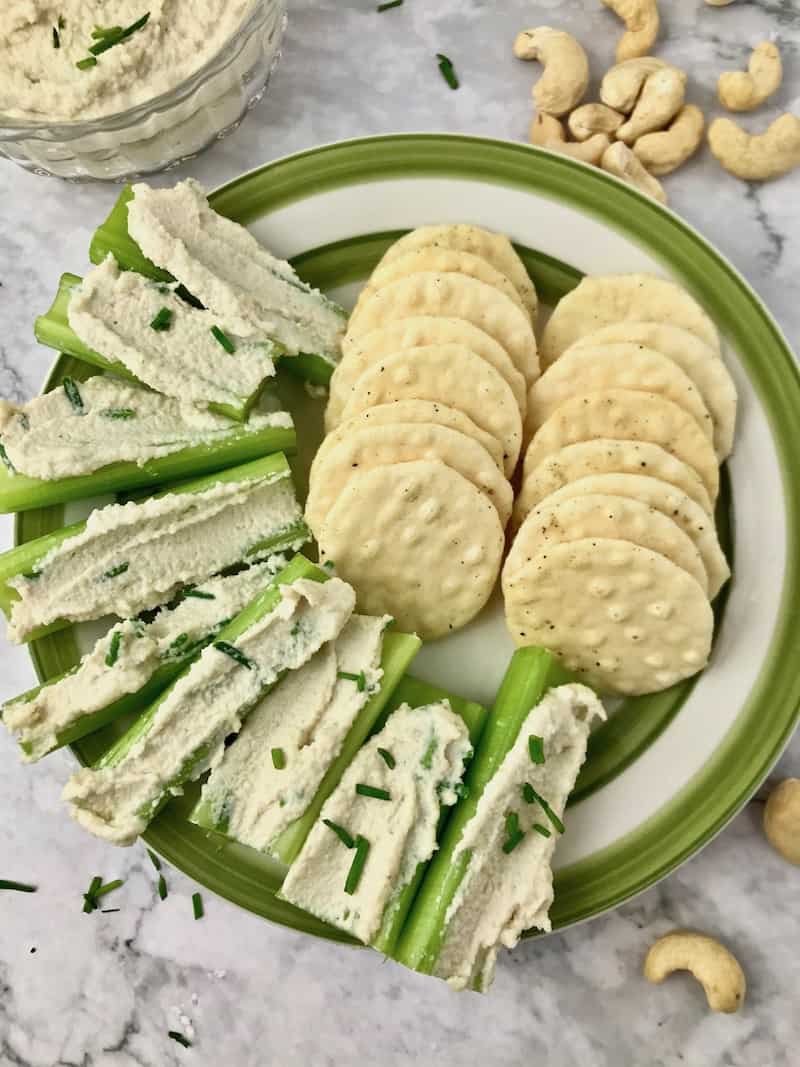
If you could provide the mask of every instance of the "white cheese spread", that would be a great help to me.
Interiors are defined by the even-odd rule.
[[[201,581],[247,558],[265,542],[289,532],[301,517],[289,472],[236,482],[218,482],[203,492],[171,493],[139,503],[115,504],[91,512],[82,531],[58,544],[37,566],[33,576],[18,576],[7,583],[21,596],[13,605],[8,631],[11,640],[22,641],[33,631],[59,620],[83,621],[111,614],[126,618],[165,602],[185,584]],[[288,545],[282,543],[275,548],[300,547],[303,537]]]
[[[193,4],[177,0],[118,0],[102,3],[91,0],[4,0],[0,31],[0,111],[16,119],[62,121],[94,119],[115,114],[145,102],[179,85],[219,52],[253,7],[253,0],[199,0]],[[81,70],[75,65],[90,56],[89,47],[98,43],[91,33],[98,24],[128,28],[149,12],[146,25],[98,56],[96,64]]]
[[[248,629],[233,645],[249,663],[247,667],[212,644],[164,696],[147,731],[139,738],[116,766],[99,769],[83,768],[71,776],[62,794],[77,821],[87,830],[114,843],[129,846],[146,827],[167,792],[178,791],[189,767],[192,780],[219,763],[224,753],[225,739],[238,731],[244,718],[267,687],[275,682],[284,671],[299,668],[326,643],[336,638],[353,611],[356,597],[351,587],[337,578],[323,583],[302,579],[281,588],[281,600],[275,609]]]
[[[463,776],[464,762],[472,751],[466,726],[445,701],[416,708],[403,705],[390,716],[385,727],[362,748],[323,807],[321,815],[283,883],[281,897],[369,944],[377,935],[387,910],[414,876],[419,864],[428,861],[436,848],[441,806],[457,802],[456,787]],[[365,863],[355,891],[347,894],[345,887],[354,854],[322,820],[326,819],[343,828],[355,839],[359,834],[370,844]],[[377,799],[355,793],[359,783],[387,791],[390,799]],[[395,764],[391,768],[377,749],[387,750]]]
[[[527,782],[560,819],[585,757],[591,721],[606,717],[602,705],[590,688],[575,684],[551,689],[529,715],[508,755],[482,793],[474,816],[467,824],[452,861],[455,867],[469,851],[465,875],[445,917],[446,931],[434,972],[459,990],[467,987],[485,990],[492,981],[499,946],[515,947],[524,929],[550,930],[548,914],[553,897],[551,860],[559,832],[539,803],[525,803],[520,790]],[[508,838],[506,819],[509,813],[516,812],[524,838],[508,853],[502,849]],[[532,762],[528,742],[532,734],[543,739],[545,761],[539,765]],[[544,836],[532,828],[538,823],[549,836]]]
[[[215,212],[209,205],[203,188],[195,181],[189,178],[168,189],[154,189],[142,183],[133,186],[135,196],[128,204],[128,230],[146,256],[174,277],[222,322],[241,337],[271,337],[281,343],[289,354],[316,353],[335,363],[340,357],[340,343],[346,323],[346,312],[318,291],[302,282],[290,264],[271,255],[244,227]]]

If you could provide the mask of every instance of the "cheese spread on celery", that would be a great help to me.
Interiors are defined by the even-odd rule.
[[[499,946],[514,947],[525,929],[550,930],[548,912],[553,899],[551,860],[560,831],[538,801],[527,802],[522,792],[526,782],[560,819],[584,759],[591,722],[606,715],[596,695],[586,686],[571,684],[552,689],[530,712],[511,750],[484,790],[472,819],[467,823],[453,858],[453,867],[466,863],[465,874],[445,916],[446,931],[433,973],[457,988],[486,989],[492,980]],[[503,847],[511,842],[507,817],[515,813],[523,836],[508,852]],[[533,763],[529,746],[531,734],[543,740],[544,759],[542,763]]]
[[[215,636],[221,628],[267,586],[277,571],[286,564],[285,556],[279,554],[228,577],[212,579],[193,589],[172,609],[164,607],[150,623],[130,618],[117,624],[81,660],[77,669],[53,683],[42,686],[28,699],[18,699],[3,706],[3,722],[22,746],[22,757],[27,763],[37,760],[57,746],[59,735],[88,715],[95,713],[128,695],[140,691],[160,668],[190,654]]]
[[[203,788],[201,803],[207,807],[214,826],[238,842],[265,851],[280,833],[306,811],[331,763],[337,758],[349,730],[362,708],[381,684],[380,662],[383,633],[390,619],[353,615],[335,641],[321,649],[309,663],[286,676],[254,709],[241,732]],[[277,767],[269,756],[270,751],[280,752]]]
[[[289,472],[279,475],[262,476],[243,481],[221,481],[200,492],[171,493],[139,503],[115,504],[91,512],[82,531],[60,543],[45,556],[32,575],[13,578],[7,583],[21,596],[13,605],[9,625],[9,638],[22,641],[33,631],[58,620],[83,621],[108,615],[131,616],[165,602],[184,584],[200,581],[252,555],[272,539],[288,536],[301,517]],[[300,535],[290,544],[275,545],[279,548],[299,547],[305,539]]]
[[[133,186],[135,196],[128,204],[128,230],[146,256],[176,279],[231,330],[243,337],[273,337],[291,354],[313,353],[337,363],[347,316],[344,310],[300,279],[290,264],[271,255],[244,227],[215,212],[209,205],[203,188],[194,180],[188,179],[170,188],[154,189],[141,182]]]
[[[281,598],[276,608],[249,628],[233,645],[244,663],[211,644],[161,701],[151,724],[116,766],[97,769],[84,768],[73,774],[62,793],[77,821],[89,831],[118,845],[130,845],[145,828],[165,796],[190,767],[192,780],[219,763],[224,753],[226,737],[237,733],[244,719],[268,686],[275,683],[283,671],[300,668],[326,643],[336,638],[353,611],[356,597],[351,587],[337,578],[323,583],[302,579],[281,588]]]
[[[217,54],[254,7],[254,0],[197,0],[193,3],[175,3],[170,0],[119,0],[102,4],[92,0],[4,0],[0,30],[0,111],[16,119],[64,121],[102,118],[141,104],[178,86]],[[75,65],[91,56],[89,46],[97,44],[96,27],[127,29],[148,13],[146,24],[98,56],[96,64],[80,69]]]
[[[467,727],[445,701],[416,708],[403,705],[390,716],[385,727],[362,748],[323,807],[321,816],[289,871],[281,891],[281,897],[369,944],[376,936],[387,911],[413,877],[420,863],[428,861],[436,848],[441,806],[457,803],[456,789],[471,751]],[[346,891],[348,876],[355,854],[323,820],[341,827],[354,839],[364,837],[369,846],[362,872],[352,893]],[[389,799],[378,799],[355,792],[359,784],[385,791]],[[392,767],[380,753],[380,748],[390,755]]]
[[[117,379],[98,375],[85,382],[76,383],[72,401],[61,386],[21,407],[0,400],[0,441],[15,472],[45,480],[89,474],[116,462],[134,462],[141,467],[151,460],[194,446],[214,443],[231,437],[271,427],[291,427],[292,421],[287,412],[254,413],[245,428],[186,401],[168,397]]]
[[[84,344],[106,359],[121,363],[137,378],[159,392],[199,404],[216,403],[239,405],[258,391],[264,381],[275,374],[273,358],[281,353],[264,331],[239,331],[236,324],[213,311],[197,309],[175,294],[174,286],[149,280],[134,271],[121,271],[111,254],[100,265],[89,270],[72,295],[68,308],[69,325]],[[227,349],[220,337],[220,331],[229,344]]]

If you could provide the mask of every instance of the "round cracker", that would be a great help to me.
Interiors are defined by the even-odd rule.
[[[455,470],[488,496],[496,508],[503,527],[507,524],[512,508],[513,494],[510,484],[498,469],[489,453],[471,438],[454,430],[430,424],[399,424],[363,426],[337,442],[327,437],[316,454],[310,473],[310,487],[305,510],[306,521],[314,534],[320,529],[327,514],[351,477],[358,472],[378,466],[421,460],[438,460]]]
[[[607,692],[634,695],[662,690],[698,672],[707,664],[713,632],[713,612],[701,587],[691,576],[662,555],[629,542],[613,539],[586,539],[544,549],[519,573],[503,579],[507,626],[516,645],[541,645],[552,650],[567,666],[589,684]]]
[[[586,277],[559,302],[544,331],[540,356],[543,367],[547,367],[580,338],[606,325],[626,320],[666,322],[685,328],[719,352],[720,340],[713,322],[700,306],[684,289],[672,282],[647,274],[618,274]]]
[[[423,316],[405,318],[371,332],[359,340],[337,366],[331,379],[329,397],[325,415],[326,429],[333,429],[339,422],[354,384],[367,367],[394,352],[427,345],[452,343],[463,344],[493,366],[509,384],[519,408],[521,417],[525,417],[527,400],[525,379],[516,368],[502,345],[484,331],[463,319]]]
[[[519,527],[529,511],[545,498],[570,482],[589,476],[610,473],[649,475],[668,483],[683,491],[711,517],[713,509],[708,493],[696,471],[658,445],[647,441],[634,441],[597,438],[568,445],[547,456],[536,466],[529,466],[529,458],[524,462],[522,487],[515,503],[514,524]]]
[[[322,558],[334,560],[338,574],[356,588],[360,610],[371,615],[392,614],[400,630],[417,633],[428,641],[455,631],[475,616],[489,599],[498,575],[505,541],[497,511],[484,494],[462,476],[439,461],[420,461],[373,468],[353,476],[328,514],[318,538]]]
[[[712,601],[730,576],[728,564],[720,545],[714,523],[706,511],[685,493],[667,482],[646,475],[609,473],[588,476],[568,483],[544,499],[543,505],[552,505],[567,499],[599,494],[624,497],[638,501],[650,508],[654,508],[675,522],[693,542],[703,562],[708,579],[708,596]]]
[[[582,348],[575,346],[563,354],[530,389],[525,427],[526,438],[530,438],[555,409],[572,396],[612,388],[628,389],[658,394],[674,402],[693,417],[708,438],[713,440],[713,423],[710,413],[693,381],[672,359],[642,345],[610,345]]]
[[[388,249],[378,267],[413,250],[425,248],[443,248],[470,253],[481,257],[508,278],[514,286],[531,318],[535,321],[538,308],[538,299],[535,287],[522,261],[505,235],[492,232],[479,227],[465,224],[451,225],[431,225],[418,228],[398,240]]]
[[[432,272],[422,272],[390,284],[372,294],[351,318],[341,347],[345,358],[358,340],[370,331],[394,321],[412,316],[425,315],[466,319],[493,337],[503,346],[529,387],[540,374],[536,342],[529,317],[511,300],[492,286],[461,274],[439,274]]]
[[[499,470],[503,471],[503,449],[495,437],[479,427],[465,413],[438,402],[423,400],[404,400],[368,408],[342,423],[327,436],[333,441],[342,440],[353,430],[364,425],[387,425],[399,423],[428,423],[447,427],[468,436],[484,447],[491,456]]]
[[[509,386],[495,369],[464,346],[454,344],[425,346],[393,354],[368,368],[354,386],[343,417],[348,418],[370,407],[407,399],[419,399],[445,402],[450,406],[462,411],[480,427],[493,435],[503,447],[505,473],[509,476],[515,468],[521,448],[522,426],[520,415]]]
[[[541,551],[551,546],[577,540],[600,538],[629,541],[665,556],[692,576],[704,590],[708,592],[708,576],[697,546],[678,524],[660,511],[638,500],[604,494],[585,494],[554,502],[548,498],[531,511],[517,533],[504,567],[504,573],[511,577],[525,566]]]
[[[700,477],[712,502],[716,501],[719,485],[719,472],[713,447],[694,420],[679,406],[656,394],[620,389],[610,389],[573,397],[562,404],[538,430],[526,452],[525,471],[531,471],[547,456],[572,443],[599,438],[649,441],[659,445],[695,470]]]
[[[666,323],[624,321],[607,326],[580,339],[568,352],[578,347],[629,343],[643,345],[660,352],[677,363],[697,387],[711,415],[714,426],[714,444],[720,463],[732,452],[737,408],[737,392],[732,378],[719,353],[686,329]]]

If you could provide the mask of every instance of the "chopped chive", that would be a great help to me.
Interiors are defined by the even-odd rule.
[[[168,1032],[168,1037],[180,1044],[185,1048],[189,1048],[192,1047],[190,1042],[181,1032],[170,1030]]]
[[[74,65],[80,70],[86,70],[92,68],[97,65],[97,59],[92,55],[91,55],[79,61]]]
[[[60,30],[66,28],[66,20],[63,15],[59,15],[57,22],[57,25]]]
[[[111,36],[116,36],[122,32],[123,28],[122,26],[103,27],[95,25],[91,33],[91,37],[96,40]]]
[[[234,344],[228,336],[223,332],[221,328],[216,325],[211,327],[211,332],[212,334],[225,351],[231,354],[235,353],[236,349]]]
[[[0,459],[11,474],[15,474],[16,471],[12,463],[9,458],[5,449],[1,443],[0,446]]]
[[[87,891],[83,896],[84,901],[83,908],[83,912],[87,914],[93,912],[96,908],[96,903],[95,898],[97,891],[102,885],[102,878],[99,876],[94,876]]]
[[[124,883],[122,879],[117,879],[104,885],[102,885],[94,892],[93,896],[95,900],[100,897],[105,895],[108,893],[113,891],[123,885]]]
[[[183,596],[206,600],[215,600],[216,598],[215,594],[197,589],[192,586],[188,586],[183,592]]]
[[[543,764],[545,761],[544,746],[543,738],[536,735],[530,735],[528,739],[528,745],[531,761],[535,764]]]
[[[33,581],[38,581],[41,577],[41,572],[33,571],[23,572],[22,577],[28,580]]]
[[[519,817],[517,813],[512,811],[506,815],[505,829],[507,837],[502,846],[503,851],[507,854],[514,850],[523,839],[525,835],[519,826]]]
[[[52,27],[52,41],[54,49],[60,49],[61,44],[59,31],[57,26]]]
[[[347,848],[351,849],[356,847],[356,843],[354,839],[345,828],[328,819],[322,819],[323,824],[333,831]]]
[[[360,881],[366,861],[370,846],[366,838],[359,834],[356,838],[355,843],[355,854],[349,870],[345,884],[344,891],[349,895],[354,894]]]
[[[163,874],[160,874],[157,885],[158,895],[162,901],[166,899],[168,895],[168,890],[166,881]]]
[[[327,570],[332,571],[335,567],[335,562],[331,560],[326,560],[322,563],[322,567]]]
[[[171,324],[173,314],[172,310],[166,307],[162,307],[151,321],[149,325],[154,331],[161,332],[168,330]]]
[[[425,769],[429,770],[432,765],[432,760],[438,746],[438,738],[433,735],[420,762],[421,766]]]
[[[271,757],[274,769],[281,770],[286,767],[286,758],[284,750],[280,748],[271,748]]]
[[[533,823],[532,829],[543,837],[548,838],[552,836],[551,832],[549,829],[538,823]]]
[[[359,783],[355,787],[356,794],[367,797],[387,801],[391,800],[391,796],[390,792],[381,788],[374,787],[364,784]]]
[[[438,65],[442,76],[452,90],[459,89],[459,81],[452,62],[446,55],[437,52],[436,57],[439,62]]]
[[[81,415],[85,415],[85,409],[82,397],[79,389],[74,380],[70,377],[63,378],[63,385],[64,391],[70,403],[76,414]]]
[[[122,909],[118,908],[112,908],[108,909],[100,909],[102,914],[118,913]]]
[[[214,648],[226,655],[247,669],[253,670],[256,664],[235,646],[224,641],[214,642]]]
[[[89,51],[95,56],[99,55],[114,46],[122,42],[145,25],[149,19],[151,13],[149,11],[127,27],[123,28],[114,27],[110,29],[119,31],[114,33],[109,31],[96,43],[90,46]]]
[[[392,8],[400,6],[403,4],[404,0],[387,0],[387,2],[381,3],[377,6],[377,12],[381,13]]]
[[[358,691],[360,692],[364,692],[366,688],[366,677],[364,672],[362,671],[357,674],[341,671],[336,674],[339,679],[348,680],[356,682]]]
[[[301,624],[298,620],[292,627],[290,631],[290,636],[296,636],[300,633],[301,629]]]
[[[202,898],[200,892],[195,892],[192,896],[193,913],[195,921],[204,917],[204,910]]]
[[[27,893],[33,893],[37,891],[37,887],[27,884],[10,880],[4,880],[0,879],[0,890],[6,890]]]
[[[127,572],[129,568],[129,562],[124,562],[103,573],[102,578],[106,580],[112,579],[121,575]]]
[[[165,654],[166,658],[174,658],[185,653],[185,647],[189,640],[188,633],[181,633],[174,639],[168,647]]]
[[[126,420],[136,417],[136,412],[132,408],[109,408],[101,411],[100,414],[103,417],[114,420]]]
[[[564,824],[552,809],[546,800],[538,794],[534,788],[529,783],[525,783],[522,788],[523,799],[528,803],[538,803],[542,808],[550,821],[557,831],[563,834],[565,830]]]
[[[147,854],[151,862],[157,871],[161,871],[161,862],[158,856],[154,852],[147,848]]]
[[[390,769],[394,769],[396,765],[396,761],[392,754],[387,750],[383,748],[378,748],[377,751],[386,764]]]
[[[121,631],[115,631],[112,637],[108,653],[105,658],[105,664],[109,667],[113,667],[117,661],[119,653],[122,636]]]

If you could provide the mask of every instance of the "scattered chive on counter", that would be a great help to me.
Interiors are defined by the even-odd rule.
[[[352,849],[356,847],[356,841],[345,828],[336,823],[332,820],[328,819],[322,819],[323,824],[333,831],[340,840],[348,849]]]
[[[224,332],[220,327],[215,325],[211,327],[210,331],[214,337],[226,352],[230,354],[234,354],[236,350],[234,343]]]
[[[163,874],[160,874],[157,885],[158,893],[159,896],[162,901],[166,899],[168,895],[168,890],[166,881]]]
[[[383,748],[378,748],[377,751],[386,764],[390,769],[394,769],[396,765],[396,761],[393,755],[387,750]]]
[[[402,5],[405,0],[387,0],[387,2],[381,3],[377,6],[377,12],[382,13],[388,10]]]
[[[0,890],[5,890],[26,893],[33,893],[37,891],[37,887],[32,885],[11,880],[0,879]]]
[[[384,789],[364,784],[358,783],[355,788],[356,794],[366,797],[386,801],[391,801],[391,796],[390,792]]]
[[[147,849],[147,854],[150,860],[154,867],[157,871],[161,871],[161,862],[158,856],[151,850]]]
[[[96,904],[95,900],[97,891],[102,886],[102,878],[99,876],[94,876],[91,881],[88,890],[83,896],[84,903],[82,909],[84,913],[89,914],[93,912],[96,908]]]
[[[349,870],[345,884],[345,893],[352,895],[357,891],[369,851],[370,845],[366,838],[359,834],[356,838],[354,846],[355,848],[355,854]]]
[[[201,894],[198,891],[192,894],[192,902],[194,919],[196,921],[204,917],[204,908]]]
[[[107,894],[122,886],[124,883],[122,879],[116,879],[111,882],[100,886],[94,893],[94,899],[96,903],[98,898]]]
[[[452,90],[458,89],[460,84],[452,62],[445,54],[437,53],[438,66],[442,76]]]
[[[172,1030],[168,1030],[168,1036],[186,1049],[192,1047],[190,1042],[182,1033]]]

